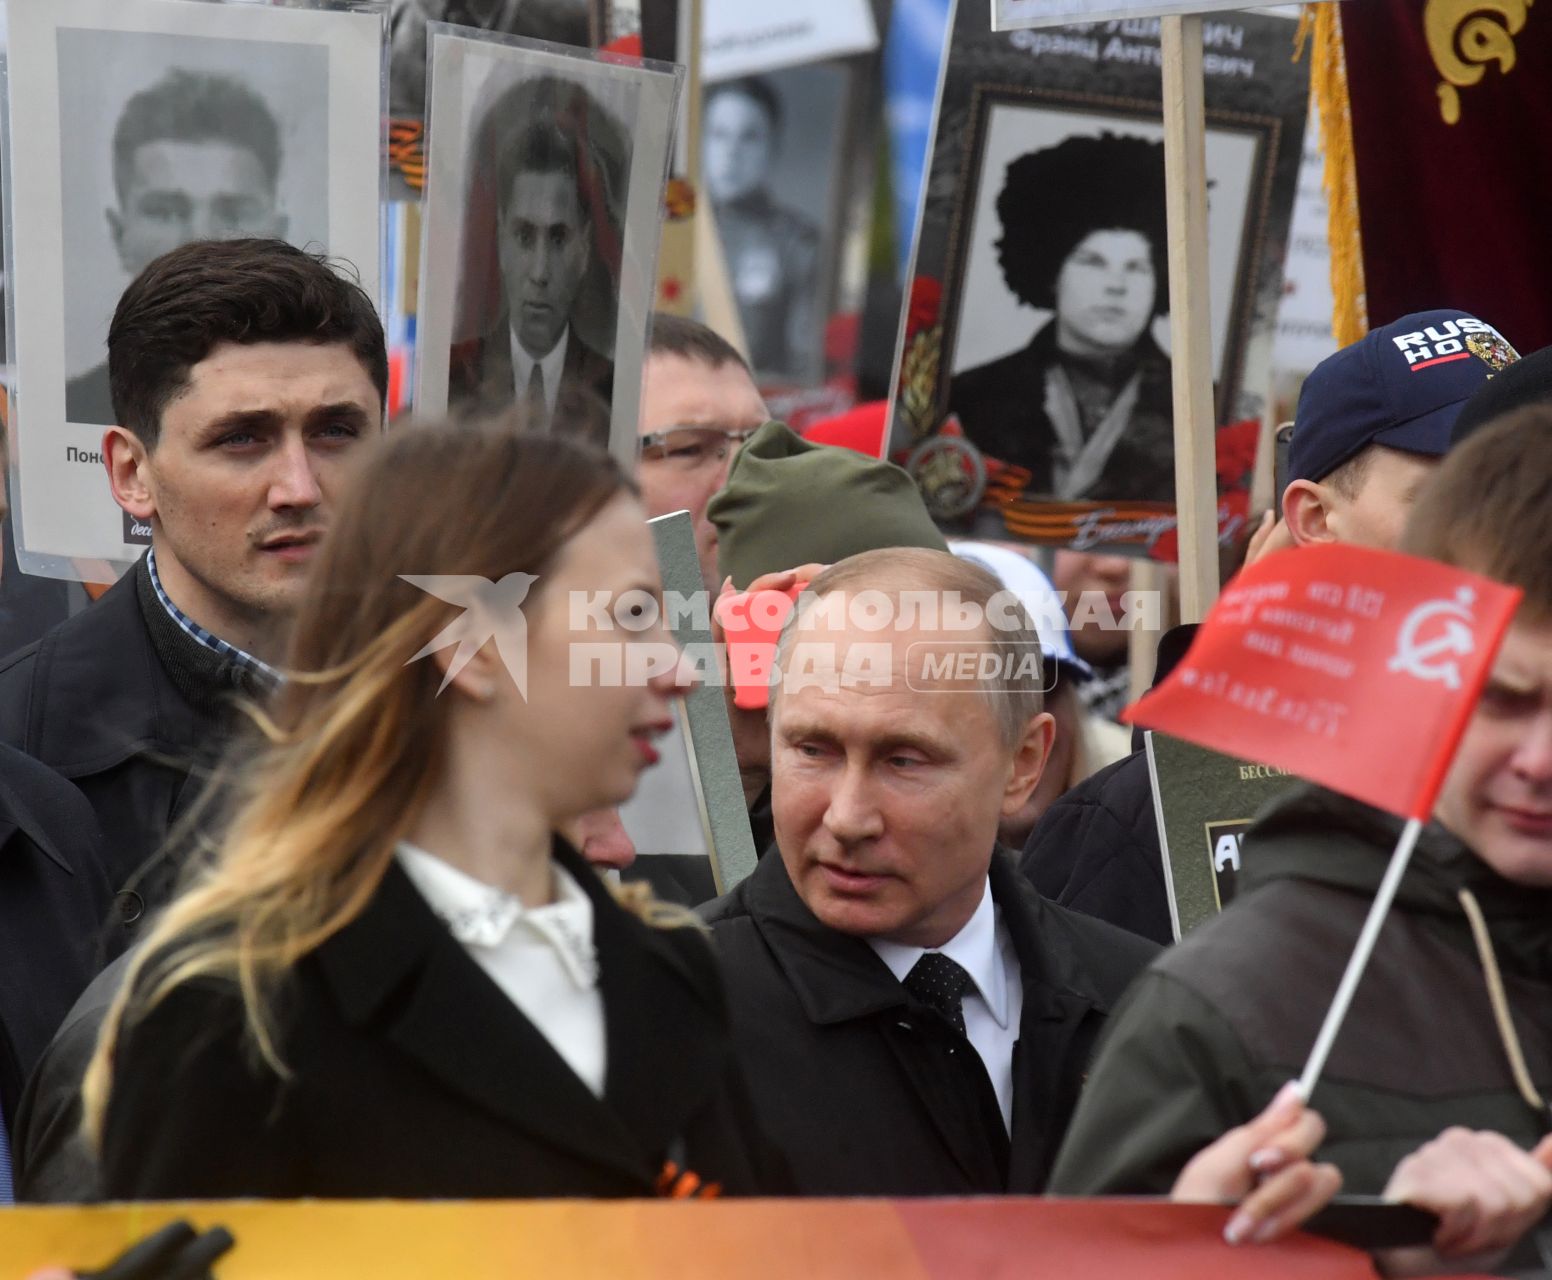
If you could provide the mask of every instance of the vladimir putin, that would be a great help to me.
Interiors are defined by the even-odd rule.
[[[153,85],[132,96],[121,113],[113,135],[113,174],[117,206],[104,212],[123,272],[132,279],[162,254],[195,240],[246,237],[285,239],[287,222],[276,193],[283,151],[277,120],[261,96],[231,76],[175,69]],[[106,360],[67,382],[65,415],[72,424],[113,425]]]

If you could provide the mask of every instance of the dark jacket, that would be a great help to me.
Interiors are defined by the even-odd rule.
[[[1251,1118],[1303,1067],[1400,832],[1401,820],[1329,792],[1302,787],[1268,809],[1251,830],[1256,856],[1245,863],[1234,902],[1156,960],[1113,1019],[1052,1179],[1052,1189],[1063,1194],[1165,1193],[1188,1158],[1226,1130]],[[1379,1194],[1399,1160],[1451,1125],[1497,1130],[1529,1149],[1547,1131],[1548,1117],[1521,1099],[1492,1013],[1482,966],[1457,894],[1464,887],[1476,896],[1487,919],[1531,1077],[1544,1095],[1552,1084],[1552,891],[1525,888],[1499,878],[1447,831],[1426,828],[1312,1101],[1329,1128],[1319,1157],[1340,1167],[1348,1194]]]
[[[22,1202],[59,1203],[87,1203],[102,1199],[98,1163],[82,1132],[81,1087],[101,1030],[135,952],[132,948],[95,976],[69,1010],[34,1066],[11,1127],[12,1151],[16,1198]]]
[[[0,740],[33,756],[73,781],[90,803],[103,836],[102,863],[125,920],[131,923],[169,896],[176,866],[160,856],[170,830],[196,799],[211,768],[238,726],[235,695],[259,695],[246,672],[180,630],[156,599],[144,560],[89,608],[58,625],[37,642],[0,661]]]
[[[731,1194],[783,1189],[782,1171],[755,1126],[728,1030],[723,990],[705,938],[694,928],[655,930],[617,905],[587,863],[557,840],[555,854],[593,900],[608,1057],[605,1096],[599,1100],[446,929],[395,862],[361,916],[296,965],[279,1000],[278,1051],[292,1074],[285,1082],[254,1056],[244,1038],[242,1005],[232,984],[207,980],[182,986],[129,1030],[118,1050],[102,1158],[103,1187],[116,1198],[483,1198],[649,1196],[670,1159]]]
[[[1042,816],[1026,840],[1019,867],[1041,895],[1052,901],[1166,945],[1174,941],[1147,760],[1143,752],[1135,752],[1089,776],[1058,798]]]
[[[512,357],[510,327],[505,313],[490,334],[453,345],[449,354],[449,406],[475,412],[500,411],[523,399],[526,388],[516,388]],[[584,389],[599,396],[606,405],[612,403],[613,362],[584,342],[573,327],[570,331],[555,403],[559,412],[562,398],[570,389]],[[609,445],[606,423],[603,436],[586,441],[604,450]]]
[[[1047,375],[1059,362],[1054,321],[1043,326],[1025,348],[991,362],[953,375],[949,403],[970,441],[991,458],[1027,469],[1032,476],[1026,491],[1031,495],[1048,495],[1054,491],[1054,463],[1058,438],[1047,412]],[[1133,372],[1140,376],[1137,402],[1129,422],[1084,499],[1173,502],[1174,492],[1171,362],[1146,332],[1117,371],[1118,389]]]
[[[99,862],[98,839],[90,807],[76,789],[44,766],[9,747],[0,744],[0,1109],[9,1127],[16,1124],[24,1081],[81,991],[104,961],[121,947],[119,927],[106,925],[111,896]]]
[[[1165,945],[1174,941],[1151,781],[1140,729],[1133,732],[1133,754],[1102,769],[1065,792],[1048,808],[1026,840],[1019,867],[1042,895],[1059,904],[1103,920]],[[1157,687],[1188,651],[1198,625],[1182,624],[1169,629],[1160,638],[1152,687]]]
[[[795,892],[779,854],[772,850],[738,888],[706,908],[727,981],[737,1044],[750,1076],[763,1129],[781,1145],[802,1193],[830,1195],[955,1195],[1041,1191],[1075,1103],[1097,1033],[1126,986],[1156,950],[1147,942],[1042,901],[1000,851],[991,862],[991,888],[1020,960],[1025,1003],[1014,1065],[1013,1131],[1010,1143],[989,1078],[969,1043],[915,1003],[865,941],[824,927]]]

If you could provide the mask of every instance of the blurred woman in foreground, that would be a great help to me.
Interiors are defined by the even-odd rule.
[[[487,1197],[680,1195],[779,1189],[781,1177],[751,1118],[727,1030],[720,982],[702,934],[648,898],[617,902],[556,829],[630,796],[681,691],[672,640],[650,614],[662,595],[652,540],[631,484],[605,456],[506,425],[401,430],[364,465],[323,549],[294,631],[287,683],[263,724],[270,746],[243,772],[234,817],[213,865],[174,902],[143,946],[103,1034],[85,1086],[87,1129],[100,1143],[105,1189],[111,1198]],[[569,605],[584,597],[637,601],[636,629],[593,630]],[[628,678],[607,683],[571,659],[574,645],[607,646]]]

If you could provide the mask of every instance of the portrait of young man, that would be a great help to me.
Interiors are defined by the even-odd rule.
[[[481,120],[473,142],[459,309],[466,322],[477,323],[476,336],[454,343],[449,356],[449,406],[487,410],[518,402],[536,430],[549,427],[563,389],[580,386],[610,402],[615,374],[612,354],[624,200],[630,160],[625,135],[617,122],[581,84],[554,76],[521,79],[494,99]]]
[[[113,188],[117,202],[103,213],[118,263],[131,280],[158,256],[191,241],[246,236],[286,238],[289,222],[278,193],[283,154],[282,134],[273,109],[254,88],[233,76],[175,67],[151,86],[133,95],[119,114],[112,136]],[[104,426],[114,422],[106,359],[68,380],[66,392],[66,418],[72,422]]]

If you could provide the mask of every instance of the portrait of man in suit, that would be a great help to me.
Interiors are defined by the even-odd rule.
[[[1024,348],[954,374],[948,402],[970,441],[991,458],[1029,471],[1028,493],[1064,501],[1173,501],[1173,444],[1170,360],[1152,336],[1153,322],[1169,312],[1163,145],[1145,138],[1102,132],[1098,136],[1076,135],[1008,163],[995,204],[1002,233],[994,245],[1003,279],[1018,303],[1051,314]]]
[[[258,91],[233,76],[173,67],[160,80],[130,97],[118,118],[112,138],[113,188],[117,204],[104,212],[118,262],[131,280],[156,257],[193,240],[252,236],[286,238],[289,223],[278,194],[282,157],[282,134],[274,113]],[[66,383],[66,417],[73,423],[110,426],[114,421],[105,359]]]
[[[620,261],[620,211],[628,169],[628,154],[620,127],[581,85],[552,76],[519,82],[493,100],[475,136],[460,309],[467,323],[475,320],[476,335],[453,344],[449,366],[449,404],[486,411],[515,402],[523,405],[532,425],[545,430],[554,418],[562,396],[585,390],[608,402],[612,397],[615,300]]]

